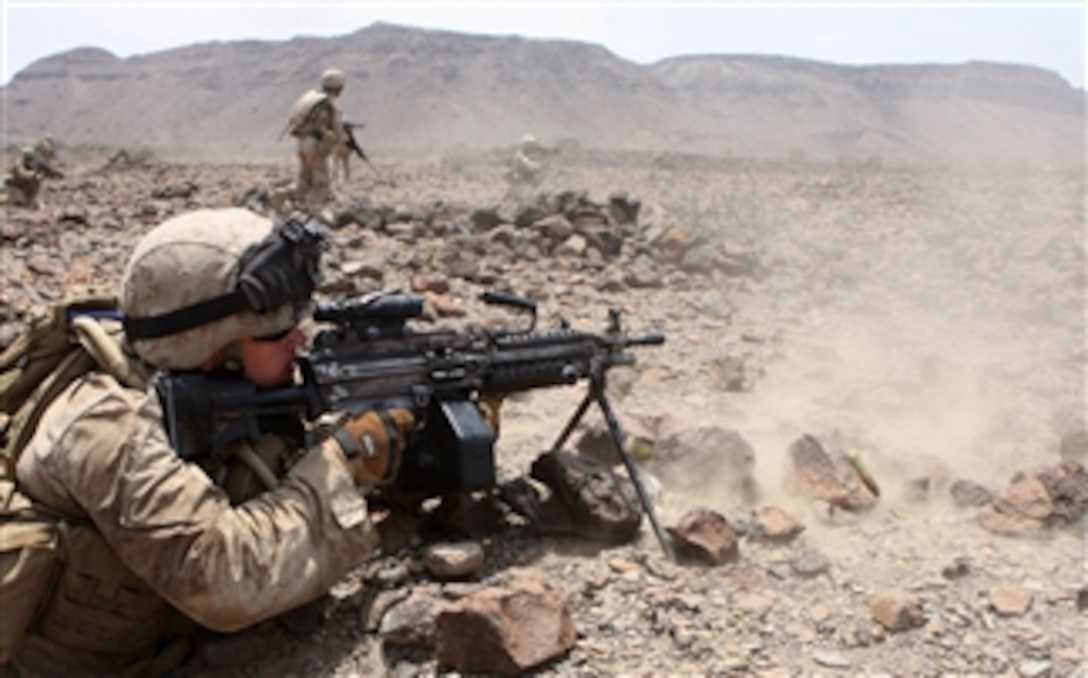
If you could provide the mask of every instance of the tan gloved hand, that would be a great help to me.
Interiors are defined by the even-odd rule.
[[[391,483],[396,477],[415,422],[415,415],[408,409],[398,408],[378,411],[369,411],[352,418],[333,434],[333,438],[338,442],[346,458],[349,469],[357,485],[366,487]]]

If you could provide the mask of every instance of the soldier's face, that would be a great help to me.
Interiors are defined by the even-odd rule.
[[[296,326],[284,332],[270,337],[245,339],[240,342],[240,356],[244,376],[259,387],[268,389],[291,381],[294,374],[294,361],[299,350],[305,345],[306,339],[301,329]]]

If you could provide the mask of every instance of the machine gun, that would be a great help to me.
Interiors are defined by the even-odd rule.
[[[422,296],[396,292],[317,305],[313,319],[333,325],[317,333],[311,353],[298,359],[301,383],[262,392],[249,382],[237,379],[214,379],[201,372],[162,373],[156,382],[172,443],[183,459],[215,454],[232,440],[259,436],[258,415],[296,413],[311,421],[326,412],[360,412],[406,406],[415,412],[419,423],[398,473],[395,486],[406,491],[449,492],[485,489],[495,486],[494,439],[476,401],[534,389],[588,382],[588,391],[551,448],[560,449],[591,405],[598,404],[617,450],[630,475],[641,504],[666,554],[673,557],[632,459],[625,451],[620,425],[605,392],[607,372],[613,367],[635,363],[630,347],[663,344],[664,334],[628,335],[622,330],[619,310],[611,309],[604,333],[575,330],[563,322],[557,329],[537,331],[535,302],[515,295],[491,291],[483,294],[482,300],[527,312],[532,316],[526,328],[414,331],[405,321],[422,315]]]
[[[377,169],[372,163],[354,136],[354,129],[365,127],[365,123],[355,123],[344,121],[342,126],[346,136],[345,146],[354,153],[377,175],[379,174]]]
[[[62,172],[54,168],[36,156],[24,157],[23,161],[24,167],[45,177],[51,179],[60,179],[65,176]]]

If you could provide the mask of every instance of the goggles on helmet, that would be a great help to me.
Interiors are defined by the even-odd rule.
[[[246,250],[241,256],[235,289],[227,293],[158,315],[138,317],[126,316],[122,322],[129,340],[152,339],[179,333],[241,312],[272,313],[287,304],[293,305],[298,316],[306,308],[314,290],[321,281],[320,262],[321,254],[327,247],[324,224],[314,218],[304,221],[291,217],[276,224],[269,235]]]

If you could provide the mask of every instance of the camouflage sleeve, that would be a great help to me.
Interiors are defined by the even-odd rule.
[[[39,431],[60,431],[59,435],[32,441],[32,451],[55,487],[86,512],[125,564],[179,610],[206,627],[219,631],[235,631],[319,597],[379,544],[363,500],[333,443],[310,449],[277,488],[232,508],[225,493],[196,465],[180,460],[166,440],[158,400],[154,395],[124,389],[104,376],[102,382],[67,391],[47,412]]]

